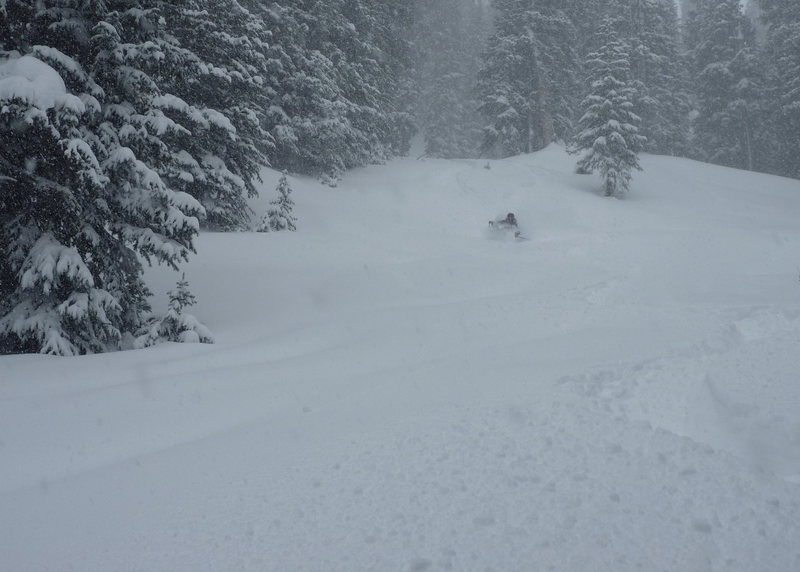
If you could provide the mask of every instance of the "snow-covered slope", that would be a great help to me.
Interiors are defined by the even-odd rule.
[[[12,571],[424,571],[800,571],[800,182],[667,158],[647,156],[626,200],[602,199],[597,178],[571,174],[575,160],[554,146],[541,153],[502,161],[399,161],[350,173],[336,190],[292,178],[299,230],[295,233],[203,234],[186,275],[200,303],[193,310],[216,334],[217,345],[164,345],[142,351],[66,359],[26,356],[0,357],[0,569]],[[512,210],[532,240],[520,242],[486,234],[487,220]],[[148,279],[158,293],[174,287],[176,275],[154,268]],[[267,172],[263,196],[254,206],[259,215],[272,196],[278,174]]]

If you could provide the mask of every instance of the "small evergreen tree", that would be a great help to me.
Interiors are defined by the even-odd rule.
[[[625,44],[618,40],[611,20],[606,18],[599,32],[604,39],[601,48],[587,57],[586,67],[590,74],[591,90],[583,102],[584,113],[579,122],[582,129],[573,141],[573,152],[587,151],[586,155],[578,161],[578,172],[600,171],[604,181],[605,196],[613,196],[627,191],[633,169],[641,170],[638,161],[638,153],[646,140],[638,132],[639,117],[633,112],[633,101],[636,94],[630,83],[630,68],[628,55]]]
[[[296,231],[295,223],[297,219],[292,214],[294,203],[290,196],[292,190],[289,185],[286,172],[281,175],[277,189],[279,196],[276,200],[269,202],[275,207],[270,209],[263,217],[257,229],[258,232],[279,231],[285,230]]]
[[[188,282],[183,274],[178,282],[176,290],[168,292],[169,300],[168,308],[164,316],[160,318],[153,318],[136,340],[135,347],[140,348],[148,347],[166,341],[188,343],[214,343],[214,338],[210,331],[192,315],[185,312],[186,308],[196,304],[195,296],[190,292]]]

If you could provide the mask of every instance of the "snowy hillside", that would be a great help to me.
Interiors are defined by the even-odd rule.
[[[140,351],[67,359],[36,356],[0,357],[0,569],[17,572],[378,571],[691,571],[792,572],[800,568],[800,182],[670,158],[645,156],[626,200],[601,198],[599,178],[572,174],[575,159],[553,145],[541,153],[493,162],[406,159],[349,173],[337,189],[291,178],[299,232],[202,234],[185,273],[199,304],[192,311],[215,333],[216,345],[167,344]],[[530,241],[487,234],[487,220],[513,210]],[[178,276],[156,267],[147,275],[161,305]],[[262,214],[273,195],[278,175],[269,171],[255,212]]]

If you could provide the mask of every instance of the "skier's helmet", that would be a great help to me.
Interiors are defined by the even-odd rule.
[[[516,223],[515,215],[512,213],[508,213],[506,219],[507,222],[512,223]]]

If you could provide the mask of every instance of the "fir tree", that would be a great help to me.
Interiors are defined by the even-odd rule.
[[[484,151],[498,157],[539,150],[558,138],[564,138],[571,133],[578,62],[574,48],[575,42],[574,29],[560,2],[523,0],[498,0],[495,4],[496,32],[489,38],[478,80],[478,89],[481,111],[488,123],[484,130]]]
[[[34,3],[27,0],[0,0],[0,29],[3,35],[0,46],[0,50],[25,52],[29,49],[27,28],[29,24],[33,19],[35,8]]]
[[[65,356],[114,349],[129,335],[138,329],[149,306],[139,256],[175,266],[192,251],[202,207],[191,197],[167,187],[157,170],[169,159],[163,136],[181,127],[165,118],[154,102],[159,92],[146,70],[160,59],[157,43],[150,40],[158,29],[154,13],[128,3],[92,2],[77,4],[65,1],[37,4],[29,22],[10,21],[11,11],[1,23],[12,30],[24,30],[24,37],[16,39],[13,47],[31,50],[29,55],[14,59],[61,89],[55,98],[28,98],[4,92],[0,122],[0,184],[3,188],[0,203],[0,289],[0,335],[3,352],[37,351]],[[120,26],[135,40],[122,45]],[[11,38],[0,28],[0,38]]]
[[[764,50],[768,73],[766,84],[766,91],[769,98],[767,126],[774,133],[775,149],[774,158],[769,162],[770,171],[800,179],[800,96],[800,3],[775,0],[759,0],[767,26],[766,39]]]
[[[279,181],[277,188],[278,198],[269,203],[274,207],[269,209],[262,219],[257,230],[258,232],[279,231],[286,230],[295,231],[296,227],[295,223],[297,219],[292,214],[294,203],[290,196],[292,191],[288,181],[286,172],[284,172]]]
[[[629,40],[631,63],[631,79],[636,83],[638,96],[634,106],[641,119],[640,132],[647,137],[646,150],[653,153],[673,155],[683,155],[688,151],[689,123],[691,104],[685,63],[679,52],[680,33],[676,6],[672,0],[624,0],[625,12],[629,15],[622,26],[621,34]]]
[[[209,329],[197,320],[193,315],[186,313],[186,309],[196,303],[196,299],[189,289],[188,282],[183,274],[178,282],[176,290],[168,292],[169,301],[167,310],[164,316],[160,318],[153,318],[138,336],[134,345],[139,349],[152,346],[162,342],[203,343],[214,343],[214,338]]]
[[[60,78],[56,71],[37,58],[26,56],[0,62],[0,151],[0,348],[5,352],[35,351],[60,355],[71,355],[103,350],[114,345],[120,338],[120,301],[95,280],[93,271],[106,265],[107,261],[90,256],[100,239],[96,227],[97,213],[86,212],[84,206],[100,199],[108,180],[94,154],[82,139],[79,127],[83,116],[91,111],[80,99],[64,91],[47,94],[4,89],[3,80],[59,84]]]
[[[317,175],[335,183],[344,169],[383,161],[399,150],[406,150],[410,135],[407,110],[400,107],[401,87],[406,46],[398,36],[400,30],[388,22],[396,14],[404,21],[406,8],[371,0],[336,0],[321,2],[308,0],[284,5],[270,4],[264,15],[273,37],[270,67],[280,79],[274,104],[269,111],[276,147],[273,165],[297,172]]]
[[[564,0],[563,8],[576,30],[575,43],[579,63],[582,64],[588,54],[597,50],[600,46],[596,45],[598,27],[606,15],[613,15],[613,11],[617,11],[618,7],[615,1],[609,0]]]
[[[639,170],[638,153],[646,139],[638,134],[639,118],[633,111],[636,94],[630,83],[630,68],[627,46],[617,39],[612,20],[606,19],[601,27],[601,48],[588,56],[585,64],[591,84],[590,93],[583,102],[584,113],[579,122],[582,129],[573,142],[573,152],[587,151],[578,163],[578,170],[582,172],[599,171],[604,181],[604,191],[606,196],[618,195],[628,190],[632,170]]]
[[[413,116],[413,84],[412,35],[410,31],[414,24],[414,2],[386,2],[382,0],[369,0],[369,4],[374,15],[373,21],[379,24],[370,29],[370,41],[374,43],[382,57],[381,66],[382,74],[377,86],[384,94],[383,100],[385,123],[383,130],[386,145],[389,152],[395,155],[405,156],[409,153],[411,138],[416,131]]]
[[[694,42],[691,51],[698,104],[698,113],[694,125],[697,143],[702,153],[701,158],[714,163],[751,170],[758,168],[764,162],[759,153],[766,146],[759,142],[763,138],[761,111],[763,80],[754,45],[754,32],[752,26],[742,12],[738,0],[705,1],[699,3],[692,19],[689,37]]]
[[[197,198],[206,209],[206,225],[224,229],[244,228],[250,216],[245,198],[255,196],[261,167],[269,164],[268,155],[274,147],[265,114],[271,103],[273,94],[266,84],[269,73],[267,53],[270,36],[263,22],[236,0],[184,0],[180,2],[160,2],[159,7],[170,35],[162,42],[164,57],[155,77],[160,89],[173,97],[164,100],[162,106],[166,115],[187,128],[185,132],[173,134],[169,143],[172,151],[179,159],[178,164],[160,173],[171,187],[188,193]]]
[[[689,152],[690,118],[692,99],[686,62],[681,52],[681,39],[676,4],[671,0],[568,0],[567,8],[579,32],[578,47],[583,59],[589,54],[601,49],[599,29],[606,17],[613,19],[615,31],[628,45],[632,84],[636,89],[635,112],[641,118],[640,133],[648,138],[644,151],[672,155],[684,155]]]

